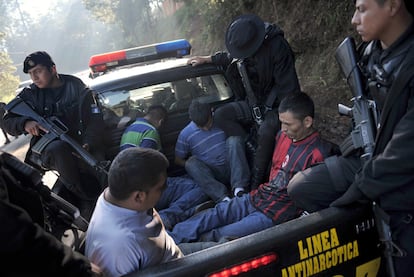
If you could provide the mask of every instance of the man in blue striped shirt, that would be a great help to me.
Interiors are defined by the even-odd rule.
[[[157,130],[165,120],[167,116],[167,111],[162,105],[157,105],[149,107],[148,112],[144,117],[137,118],[136,121],[126,128],[121,138],[121,144],[120,149],[121,151],[128,148],[137,146],[145,148],[151,148],[157,150],[161,150],[161,143],[159,134]]]
[[[184,166],[188,174],[200,185],[204,192],[217,202],[230,200],[231,195],[230,190],[234,196],[238,196],[247,192],[250,178],[250,171],[245,153],[244,142],[242,138],[234,136],[227,138],[224,132],[214,125],[211,109],[209,103],[204,103],[194,100],[189,107],[189,116],[192,121],[180,132],[176,146],[176,155],[175,160],[178,165]]]

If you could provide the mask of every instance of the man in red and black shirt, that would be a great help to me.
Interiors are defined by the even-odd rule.
[[[313,128],[314,104],[311,98],[305,93],[287,95],[281,102],[279,108],[279,119],[281,123],[281,131],[277,134],[275,147],[272,160],[272,166],[268,182],[262,184],[256,189],[241,197],[232,198],[229,202],[218,203],[215,207],[202,212],[183,222],[176,225],[170,234],[177,243],[201,241],[220,241],[224,238],[237,238],[260,231],[297,217],[301,214],[302,210],[296,207],[288,195],[286,190],[288,182],[295,173],[322,161],[333,152],[332,144],[322,139],[317,131]]]

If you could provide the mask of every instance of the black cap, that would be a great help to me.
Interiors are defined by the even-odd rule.
[[[255,15],[251,14],[245,14],[247,15],[242,15],[235,19],[229,26],[226,33],[226,46],[232,57],[240,59],[252,56],[259,48],[263,42],[265,35],[265,25],[262,19]]]
[[[47,52],[43,51],[37,51],[27,56],[24,61],[23,68],[23,72],[27,74],[29,70],[39,64],[43,65],[47,67],[52,67],[50,66],[56,65],[55,64],[50,56]]]

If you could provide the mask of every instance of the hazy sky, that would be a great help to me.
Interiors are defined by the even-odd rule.
[[[22,72],[22,62],[27,54],[40,50],[46,51],[51,55],[58,67],[58,72],[70,74],[76,72],[87,69],[89,57],[94,54],[103,52],[114,51],[113,47],[114,43],[119,41],[120,37],[115,36],[107,30],[103,23],[96,21],[84,7],[79,0],[15,0],[19,5],[21,13],[30,15],[28,16],[35,21],[45,20],[45,16],[54,15],[42,23],[44,33],[31,32],[30,20],[21,20],[21,16],[18,10],[14,11],[13,16],[17,22],[22,21],[30,34],[31,43],[17,43],[9,52],[14,64],[17,68],[17,73],[21,80],[25,80],[29,77]],[[55,19],[56,14],[59,14],[59,29],[53,28],[47,29],[44,24],[53,24],[53,22],[48,20]],[[79,22],[68,21],[67,18],[75,18],[79,16],[85,26],[79,25]],[[72,35],[77,40],[77,44],[70,44],[68,39]],[[63,10],[54,11],[58,5]]]
[[[32,15],[43,16],[46,12],[56,1],[52,0],[36,0],[38,1],[30,0],[15,0],[20,4],[20,8],[21,8],[23,12],[26,12]]]

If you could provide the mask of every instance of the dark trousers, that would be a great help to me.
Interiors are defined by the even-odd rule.
[[[340,157],[332,157],[331,159],[337,159],[334,163],[330,164],[328,168],[329,161],[316,165],[296,174],[290,181],[288,187],[288,193],[297,206],[304,209],[309,212],[314,212],[328,207],[335,200],[341,196],[347,190],[354,180],[356,172],[361,168],[360,157]],[[414,264],[414,222],[413,217],[414,213],[400,212],[387,212],[390,216],[390,226],[394,242],[405,251],[406,256],[393,258],[395,271],[397,276],[414,276],[412,268],[412,264]]]
[[[393,241],[396,245],[400,247],[404,252],[404,257],[394,257],[393,259],[395,272],[397,277],[408,276],[414,276],[414,273],[412,267],[414,263],[414,211],[409,212],[387,212],[390,216],[390,225]]]
[[[257,131],[257,146],[253,164],[252,177],[252,188],[264,182],[267,181],[268,170],[275,145],[275,138],[277,133],[280,128],[277,111],[275,110],[271,110],[266,113],[264,121],[259,127]],[[214,121],[224,131],[228,137],[233,136],[238,136],[247,137],[247,130],[253,126],[252,124],[257,124],[253,121],[252,112],[246,101],[239,101],[237,102],[232,102],[218,108],[214,113]]]
[[[89,220],[91,216],[97,199],[102,190],[95,171],[82,160],[73,154],[74,150],[66,142],[59,140],[54,140],[47,145],[43,151],[40,158],[43,166],[47,169],[55,170],[59,173],[59,177],[52,190],[67,201],[78,207],[83,217]]]
[[[75,194],[78,198],[88,200],[96,198],[98,184],[93,172],[82,160],[73,154],[73,149],[66,142],[59,140],[54,140],[46,146],[41,155],[41,160],[44,167],[48,169],[55,170],[59,173],[59,180],[71,193]]]
[[[341,156],[334,156],[327,159],[337,159],[328,171],[327,162],[318,164],[296,174],[291,179],[288,186],[288,193],[297,206],[309,212],[317,211],[329,207],[329,205],[343,194],[354,180],[356,172],[361,168],[360,157],[353,157],[345,158]]]

